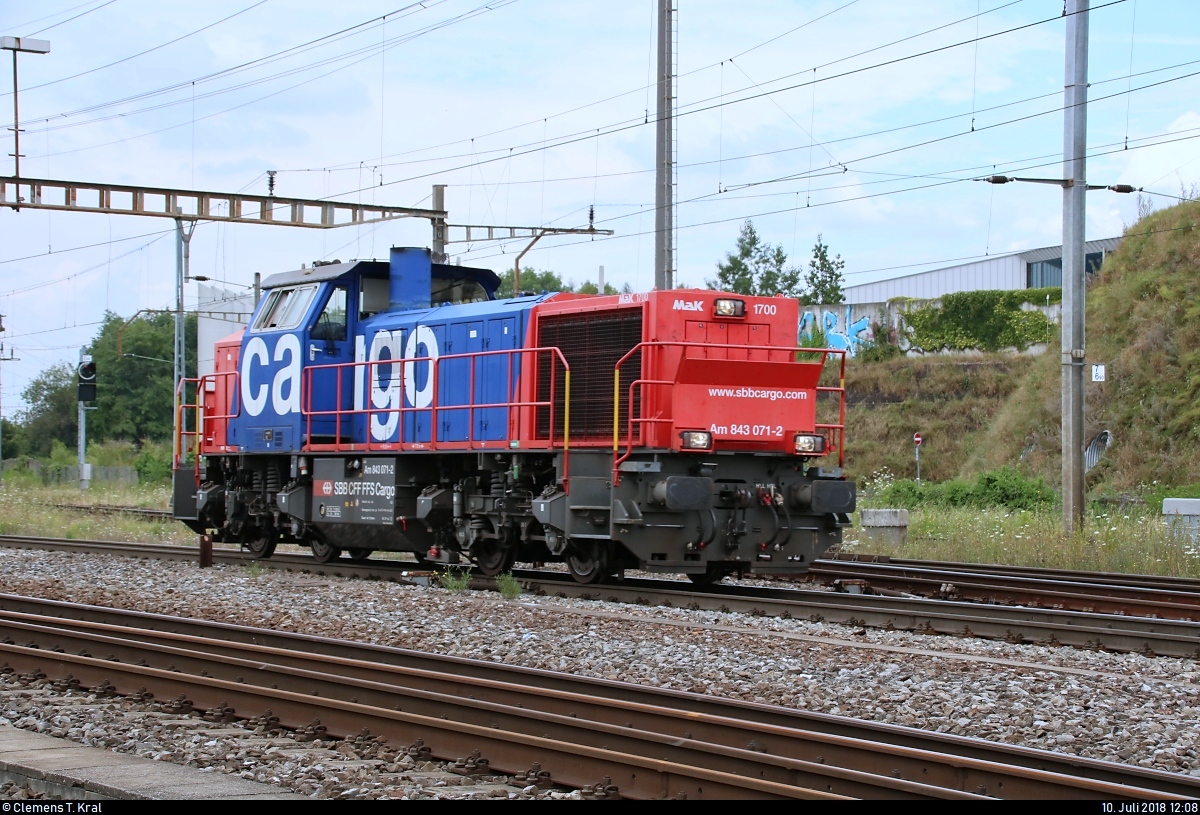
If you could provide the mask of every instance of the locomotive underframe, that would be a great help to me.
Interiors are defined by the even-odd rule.
[[[577,580],[589,583],[626,568],[686,574],[697,580],[717,579],[728,573],[797,573],[839,541],[855,504],[855,484],[845,481],[839,469],[819,467],[801,457],[735,452],[676,453],[641,449],[622,462],[615,485],[610,450],[571,449],[568,490],[564,490],[562,452],[408,453],[402,456],[310,455],[235,455],[207,457],[197,491],[192,470],[176,470],[176,515],[199,533],[241,543],[257,556],[269,557],[278,543],[309,544],[319,559],[330,560],[345,552],[360,559],[375,551],[407,551],[429,565],[471,561],[489,575],[505,571],[516,562],[565,562]]]

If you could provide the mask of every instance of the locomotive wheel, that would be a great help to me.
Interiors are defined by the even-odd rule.
[[[511,570],[516,561],[516,548],[512,546],[503,546],[497,542],[491,541],[484,544],[480,544],[474,550],[478,553],[474,559],[477,567],[485,576],[492,577]]]
[[[592,541],[571,541],[566,556],[566,564],[572,576],[578,583],[587,584],[598,582],[608,575],[609,569],[608,548],[601,543]]]
[[[244,544],[247,550],[254,559],[267,559],[271,557],[275,551],[277,544],[277,538],[273,535],[262,535],[253,538]]]
[[[338,548],[331,545],[321,537],[315,533],[310,535],[308,541],[313,553],[314,559],[322,563],[327,563],[335,561],[340,557],[341,552]]]
[[[360,549],[354,549],[346,551],[352,561],[357,562],[364,562],[373,554],[374,550]]]

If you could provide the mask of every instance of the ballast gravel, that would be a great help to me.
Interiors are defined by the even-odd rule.
[[[526,595],[510,601],[488,592],[453,593],[442,589],[223,565],[201,570],[195,564],[0,548],[1,590],[41,597],[335,637],[819,711],[1199,776],[1200,665],[1194,660],[1111,653],[859,628],[826,623]],[[483,790],[449,789],[444,769],[434,770],[436,782],[390,779],[392,761],[343,757],[353,765],[338,769],[328,747],[279,748],[279,756],[259,747],[199,749],[208,742],[166,743],[167,733],[197,737],[155,715],[152,724],[128,703],[108,700],[85,716],[103,715],[110,747],[183,763],[205,760],[213,770],[238,773],[320,797],[480,797]],[[10,679],[0,687],[0,720],[81,740],[85,724],[57,725],[43,689],[16,687]],[[504,797],[578,797],[577,793],[504,787],[502,777],[492,785]],[[35,711],[11,715],[14,701]],[[411,780],[423,768],[398,767]],[[142,748],[148,732],[162,746]]]
[[[464,776],[451,772],[449,763],[416,760],[405,754],[406,745],[390,745],[367,739],[297,741],[294,734],[259,723],[208,722],[198,716],[157,711],[153,704],[131,699],[111,699],[88,693],[56,691],[49,682],[23,683],[10,675],[0,677],[0,722],[96,747],[197,768],[201,772],[223,772],[261,783],[274,784],[314,798],[359,799],[400,799],[579,798],[574,791],[543,790],[510,784],[508,776]],[[0,787],[0,799],[20,799],[44,797],[29,788],[10,783]]]

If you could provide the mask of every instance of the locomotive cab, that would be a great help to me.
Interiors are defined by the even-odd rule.
[[[243,544],[256,557],[269,557],[278,543],[305,544],[321,560],[382,550],[410,552],[428,564],[470,562],[492,575],[523,562],[562,561],[580,582],[593,582],[629,566],[713,580],[731,572],[797,573],[839,539],[855,503],[854,485],[842,476],[844,389],[819,383],[832,349],[796,349],[798,310],[796,301],[684,290],[603,296],[546,293],[495,300],[499,278],[488,270],[433,264],[427,249],[395,248],[388,261],[334,262],[272,276],[246,330],[218,343],[216,372],[196,382],[196,457],[191,467],[176,461],[176,515],[195,529]]]

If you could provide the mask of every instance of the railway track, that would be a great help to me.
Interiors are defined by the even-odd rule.
[[[53,508],[80,512],[88,514],[117,515],[132,515],[163,522],[171,522],[175,520],[171,510],[153,509],[126,506],[59,503],[48,504]]]
[[[833,585],[851,593],[898,592],[936,599],[958,599],[974,602],[1188,620],[1200,620],[1200,579],[1179,577],[1054,570],[1045,568],[895,559],[885,556],[841,553],[813,562],[808,575],[799,581]],[[52,504],[57,508],[90,513],[127,514],[163,521],[172,520],[171,511],[123,506],[66,504]]]
[[[1006,575],[1086,583],[1115,584],[1130,587],[1200,592],[1200,579],[1174,576],[1126,574],[1107,572],[1060,570],[1051,568],[968,563],[892,558],[886,555],[850,553],[837,553],[829,557],[820,559],[819,564],[864,563],[876,563],[906,568],[927,569],[946,569],[994,575]]]
[[[410,755],[452,760],[460,773],[512,774],[523,782],[575,786],[591,797],[667,798],[950,799],[1008,798],[1069,799],[1194,799],[1200,796],[1200,780],[1164,772],[848,718],[545,671],[305,635],[0,594],[0,671],[18,673],[27,681],[53,680],[60,687],[157,699],[170,712],[205,711],[211,716],[268,719],[306,735],[348,737],[366,729],[394,745],[408,745]]]
[[[931,598],[958,599],[979,603],[1000,604],[1182,620],[1200,621],[1200,581],[1186,579],[1133,576],[1127,581],[1114,574],[1061,572],[936,562],[862,561],[836,559],[815,561],[805,579],[864,593],[897,592]]]
[[[680,581],[630,578],[600,585],[579,585],[563,572],[516,570],[514,574],[529,593],[586,599],[811,620],[860,627],[1003,640],[1009,642],[1039,644],[1193,658],[1200,656],[1200,623],[1192,621],[906,597],[893,597],[797,589],[720,585],[698,592],[691,584]],[[347,577],[414,582],[428,581],[412,573],[418,564],[383,560],[318,563],[308,555],[277,552],[272,559],[258,562],[261,567]],[[198,561],[198,548],[185,546],[99,542],[0,535],[0,546],[118,554],[127,556]],[[214,562],[246,565],[251,559],[234,547],[214,547]],[[496,588],[493,581],[480,577],[472,584],[478,588]]]

